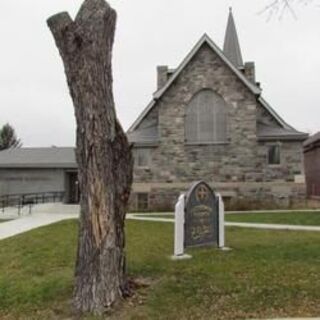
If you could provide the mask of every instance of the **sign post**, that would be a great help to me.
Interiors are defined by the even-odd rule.
[[[218,246],[221,250],[222,249],[225,247],[225,231],[224,222],[225,224],[224,211],[225,211],[224,204],[222,197],[220,194],[217,194],[217,196],[219,203],[219,233]]]
[[[185,195],[181,194],[179,197],[178,201],[175,206],[175,224],[174,245],[174,254],[172,257],[173,260],[187,259],[192,257],[189,255],[184,254],[184,239],[185,207]]]

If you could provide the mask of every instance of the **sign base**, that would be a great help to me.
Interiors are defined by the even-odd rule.
[[[219,250],[224,251],[232,251],[232,248],[226,247],[220,247]]]
[[[169,258],[173,261],[184,260],[193,258],[191,257],[193,256],[186,254],[182,254],[184,255],[173,255]]]

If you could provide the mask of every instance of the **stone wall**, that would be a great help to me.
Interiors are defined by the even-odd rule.
[[[150,181],[165,182],[188,181],[205,177],[212,180],[223,181],[229,178],[230,173],[239,176],[239,172],[234,172],[235,166],[241,174],[249,172],[255,167],[256,151],[256,99],[247,88],[208,46],[204,45],[182,72],[166,93],[158,102],[156,108],[160,110],[158,122],[160,142],[159,146],[152,151],[152,167],[148,170],[136,169],[135,174],[135,181]],[[185,109],[191,99],[196,93],[205,88],[211,88],[225,100],[227,105],[229,138],[226,145],[185,145]]]
[[[259,143],[258,148],[258,168],[262,175],[260,181],[264,181],[268,182],[275,181],[275,182],[280,181],[294,182],[297,176],[304,175],[302,142],[287,142],[283,141],[281,142],[267,142]],[[280,155],[281,161],[280,165],[268,165],[266,156],[269,145],[274,145],[275,143],[280,145]]]
[[[270,182],[258,183],[254,182],[238,183],[209,183],[214,190],[223,196],[227,210],[253,210],[285,208],[304,208],[308,206],[305,196],[306,191],[304,183],[284,182]],[[130,202],[130,211],[141,211],[138,205],[137,197],[139,193],[148,195],[148,211],[157,211],[172,212],[180,194],[186,192],[193,182],[187,183],[142,183],[134,184]]]

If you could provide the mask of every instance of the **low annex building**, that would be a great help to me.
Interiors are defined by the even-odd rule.
[[[287,206],[294,200],[305,199],[302,142],[309,136],[294,129],[282,119],[261,95],[261,89],[255,78],[255,66],[253,62],[243,63],[241,51],[232,12],[230,10],[223,51],[205,34],[177,68],[172,69],[166,66],[158,66],[158,88],[149,104],[128,131],[128,136],[134,147],[135,164],[132,200],[132,208],[139,210],[164,210],[172,208],[180,192],[186,190],[193,181],[204,180],[221,193],[225,199],[235,202],[271,202]]]
[[[77,176],[77,166],[75,156],[74,148],[70,147],[62,148],[53,147],[51,148],[21,148],[5,150],[0,152],[0,196],[25,195],[52,193],[64,193],[64,202],[69,203],[77,203],[79,200],[79,194]]]
[[[135,161],[133,189],[131,199],[131,210],[171,210],[180,193],[187,190],[194,181],[204,180],[223,195],[225,201],[237,206],[249,204],[265,203],[288,206],[294,201],[305,199],[306,191],[304,176],[302,143],[309,135],[297,131],[283,120],[261,95],[261,89],[255,78],[255,66],[253,62],[243,63],[242,55],[232,13],[230,10],[223,51],[205,33],[177,68],[172,69],[166,66],[158,66],[158,88],[151,101],[128,131],[128,138],[132,144]],[[60,191],[65,193],[65,202],[78,202],[77,167],[73,148],[40,148],[26,149],[22,148],[0,152],[0,195]]]

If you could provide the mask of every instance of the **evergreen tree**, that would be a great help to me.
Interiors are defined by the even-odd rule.
[[[7,149],[13,148],[17,148],[21,147],[22,143],[21,143],[20,139],[17,138],[14,128],[9,124],[7,122],[0,130],[0,151]]]

